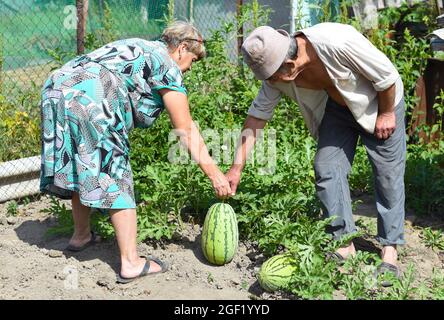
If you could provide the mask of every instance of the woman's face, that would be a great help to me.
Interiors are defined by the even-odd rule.
[[[185,43],[181,43],[171,55],[173,59],[178,65],[180,69],[183,73],[191,69],[192,63],[198,60],[198,59],[197,55],[190,51],[188,51],[188,47]]]
[[[181,54],[181,58],[178,64],[180,68],[183,73],[189,70],[191,70],[192,64],[198,59],[197,55],[187,50],[183,50],[185,51]]]

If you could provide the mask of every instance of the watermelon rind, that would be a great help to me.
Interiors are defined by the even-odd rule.
[[[281,290],[286,288],[290,282],[292,276],[296,270],[296,265],[295,261],[294,256],[288,253],[287,253],[274,256],[265,261],[261,267],[258,274],[258,281],[260,285],[265,291],[270,292]]]
[[[232,207],[226,203],[216,203],[210,207],[207,213],[202,230],[201,248],[204,255],[208,262],[215,265],[223,265],[231,262],[238,248],[238,225],[236,215]]]

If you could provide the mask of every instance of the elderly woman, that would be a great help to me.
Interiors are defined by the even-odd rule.
[[[210,156],[198,130],[192,121],[189,109],[186,90],[183,85],[182,73],[190,69],[192,63],[206,56],[202,36],[194,26],[185,22],[175,22],[164,30],[160,41],[148,41],[136,38],[116,41],[71,61],[52,74],[45,84],[42,93],[42,150],[41,191],[66,199],[72,199],[72,211],[74,223],[74,233],[66,250],[80,251],[98,240],[90,228],[90,208],[108,209],[115,230],[121,258],[121,269],[116,281],[126,283],[144,275],[167,271],[167,264],[154,257],[147,258],[138,255],[136,247],[137,226],[132,174],[129,159],[128,132],[135,127],[149,128],[163,110],[167,109],[173,127],[181,132],[181,139],[202,170],[210,179],[218,197],[226,197],[232,194],[229,183]]]

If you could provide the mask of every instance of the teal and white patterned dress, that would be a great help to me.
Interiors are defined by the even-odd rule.
[[[134,38],[116,41],[94,51],[70,61],[50,76],[43,87],[41,107],[42,123],[42,160],[40,188],[42,192],[69,199],[74,191],[79,193],[82,204],[91,207],[106,209],[118,209],[135,208],[132,174],[129,159],[129,147],[128,134],[133,127],[149,128],[163,110],[164,106],[158,90],[166,88],[187,94],[182,81],[182,74],[178,66],[171,58],[164,43]]]

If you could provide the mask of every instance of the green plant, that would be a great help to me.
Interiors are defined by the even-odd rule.
[[[408,300],[412,299],[417,291],[417,287],[414,286],[415,274],[415,267],[410,263],[407,269],[399,279],[390,273],[386,273],[379,277],[378,281],[389,281],[393,285],[386,290],[380,290],[376,296],[376,299],[381,300]]]
[[[442,210],[444,207],[444,141],[439,141],[435,144],[412,144],[408,145],[407,162],[405,177],[406,200],[407,206],[415,210],[415,213],[419,215],[432,214],[442,215]]]
[[[16,216],[18,212],[18,204],[15,200],[11,200],[13,201],[8,202],[7,209],[7,215],[10,216]]]
[[[407,118],[411,118],[411,114],[416,104],[415,92],[417,79],[422,75],[425,69],[427,60],[430,56],[429,45],[425,39],[415,39],[410,33],[407,28],[404,33],[404,40],[398,52],[398,56],[393,61],[402,78],[404,86]],[[410,59],[413,55],[416,59]]]
[[[106,44],[118,39],[120,35],[119,31],[115,29],[116,21],[111,8],[106,0],[104,3],[103,27],[99,29],[94,32],[87,33],[85,40],[85,48],[87,51],[91,51]]]
[[[60,202],[57,198],[51,197],[50,203],[50,207],[42,210],[41,211],[49,214],[57,219],[57,225],[48,229],[47,236],[56,235],[72,235],[74,228],[74,223],[72,215],[72,209],[68,209],[65,204]],[[109,216],[107,211],[94,210],[91,214],[91,228],[100,234],[102,238],[106,239],[114,235],[114,230],[109,220]]]
[[[164,15],[163,21],[167,26],[175,21],[175,0],[168,0],[167,8],[167,12]]]
[[[38,114],[38,95],[33,91],[31,92],[24,92],[18,97],[17,106],[11,101],[4,96],[0,95],[0,128],[0,138],[2,142],[0,145],[0,162],[5,161],[13,160],[38,154],[40,147],[40,117]]]
[[[432,124],[431,126],[430,135],[439,134],[441,135],[443,131],[443,127],[444,107],[444,90],[442,89],[441,88],[439,95],[435,98],[435,102],[433,106],[432,107],[435,113],[436,119],[436,123]]]
[[[4,60],[3,55],[3,36],[4,35],[0,34],[0,95],[2,92],[2,86],[3,68],[3,64]]]
[[[58,225],[48,229],[47,234],[48,236],[61,234],[65,235],[69,235],[73,233],[74,227],[72,215],[72,209],[67,209],[65,204],[56,199],[55,197],[51,197],[50,203],[50,207],[45,209],[41,210],[41,212],[47,213],[57,218]]]
[[[440,270],[433,269],[433,273],[432,278],[430,282],[430,298],[436,300],[444,300],[444,273]]]
[[[360,217],[356,222],[356,226],[358,226],[365,234],[369,235],[373,235],[377,234],[377,224],[375,219],[372,219],[364,217]]]
[[[240,15],[237,20],[237,30],[241,30],[243,29],[246,34],[250,33],[254,29],[265,24],[269,21],[269,16],[274,11],[270,8],[259,4],[258,0],[252,0],[251,3],[244,4],[241,8]],[[239,33],[237,36],[241,36]]]
[[[75,57],[77,55],[73,52],[63,51],[60,47],[57,47],[53,49],[47,48],[47,53],[52,60],[51,72],[61,67],[69,60]]]
[[[442,231],[438,230],[433,230],[429,227],[423,229],[421,233],[421,237],[423,241],[426,246],[431,248],[434,250],[444,250],[444,236]]]
[[[369,252],[357,251],[356,255],[347,259],[343,267],[344,271],[341,275],[341,279],[338,287],[348,299],[356,300],[371,299],[373,298],[377,289],[376,279],[374,275],[376,269],[376,265],[380,260],[378,256]]]

